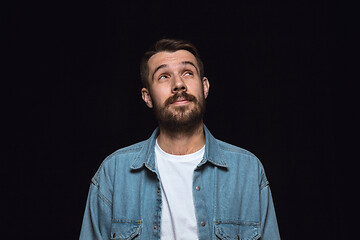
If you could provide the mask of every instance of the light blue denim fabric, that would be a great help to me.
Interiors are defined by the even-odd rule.
[[[245,150],[215,139],[210,133],[208,129],[204,126],[206,145],[203,159],[195,170],[193,178],[193,194],[198,226],[198,235],[200,240],[230,239],[253,240],[257,239],[270,240],[280,239],[276,217],[269,185],[263,167],[258,159],[252,154]],[[161,223],[161,196],[159,179],[155,164],[154,147],[158,130],[157,128],[148,140],[133,145],[116,151],[105,159],[92,179],[89,192],[79,240],[112,239],[160,239]]]

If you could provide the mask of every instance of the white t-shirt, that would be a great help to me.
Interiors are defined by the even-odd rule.
[[[168,240],[194,240],[198,239],[198,232],[193,197],[193,173],[195,168],[201,161],[205,151],[205,147],[194,153],[186,155],[172,155],[163,151],[156,142],[155,150],[156,164],[160,177],[162,197],[161,233],[161,239]]]

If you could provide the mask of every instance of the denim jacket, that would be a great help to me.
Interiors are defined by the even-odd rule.
[[[257,239],[270,240],[280,239],[270,188],[263,167],[258,159],[248,151],[223,142],[214,138],[204,125],[206,145],[203,159],[194,171],[193,180],[193,194],[198,230],[198,236],[200,240],[213,240],[217,239],[230,240],[253,240]],[[161,210],[162,204],[159,178],[155,163],[154,149],[158,130],[157,128],[149,139],[116,151],[105,159],[92,179],[86,205],[80,236],[80,240],[111,239],[143,239],[147,240],[160,239],[161,224]]]

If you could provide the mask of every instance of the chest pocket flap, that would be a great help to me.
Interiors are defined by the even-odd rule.
[[[111,238],[109,239],[126,240],[131,240],[136,238],[136,237],[140,235],[141,225],[141,221],[131,220],[113,220],[111,227]]]
[[[222,240],[256,240],[260,238],[261,236],[259,232],[260,227],[259,223],[251,222],[246,222],[230,220],[225,220],[227,221],[215,221],[215,233],[218,238]]]

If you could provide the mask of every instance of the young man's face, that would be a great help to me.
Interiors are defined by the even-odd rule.
[[[179,50],[175,52],[159,52],[152,56],[148,61],[149,73],[148,79],[149,83],[149,89],[142,88],[142,97],[148,107],[153,108],[156,116],[160,124],[169,124],[173,127],[178,127],[185,124],[192,124],[196,121],[202,120],[202,116],[205,110],[205,99],[208,95],[209,85],[207,78],[200,79],[200,74],[197,62],[195,56],[187,50]]]

